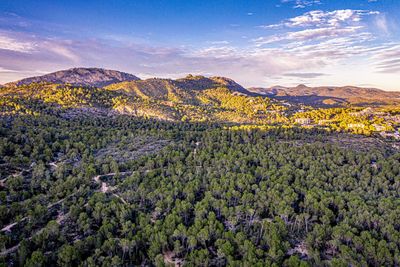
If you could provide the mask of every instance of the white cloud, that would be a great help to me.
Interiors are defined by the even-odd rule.
[[[377,71],[383,73],[400,73],[400,44],[393,44],[379,50],[374,54],[372,58],[374,59],[374,64],[373,64]]]
[[[400,45],[398,44],[394,44],[392,45],[380,50],[379,52],[374,55],[374,58],[382,60],[394,59],[395,58],[400,58]]]
[[[230,42],[226,40],[222,40],[220,41],[213,41],[209,42],[210,44],[217,45],[226,45],[230,43]]]
[[[28,42],[26,41],[19,41],[13,38],[0,33],[0,49],[13,51],[16,52],[26,53],[30,53],[35,50],[35,43]]]
[[[208,57],[221,58],[232,57],[237,54],[237,52],[235,48],[231,46],[213,46],[204,48],[198,50],[191,54],[197,57]]]
[[[328,75],[324,73],[286,73],[282,75],[284,76],[291,77],[302,78],[311,79],[323,76],[324,76]]]
[[[46,41],[41,44],[42,47],[45,47],[50,51],[54,53],[72,61],[76,63],[78,63],[80,59],[81,58],[77,55],[66,46],[62,44],[60,44],[53,42]]]
[[[282,22],[277,24],[265,25],[260,27],[266,28],[289,27],[335,27],[352,25],[356,24],[361,21],[363,16],[374,15],[378,15],[380,12],[376,11],[358,10],[346,9],[341,10],[327,11],[318,10],[314,10],[292,18],[290,18]]]
[[[282,3],[293,3],[293,8],[304,8],[315,5],[320,5],[321,3],[322,5],[321,0],[281,0]]]
[[[304,41],[312,41],[316,39],[320,40],[321,39],[336,37],[355,33],[363,27],[361,26],[352,26],[354,27],[337,28],[333,27],[321,28],[309,29],[293,32],[288,32],[284,34],[280,35],[275,35],[254,39],[254,42],[259,46],[272,43],[283,41],[297,41],[295,42]]]
[[[76,63],[79,62],[79,56],[68,47],[72,45],[71,41],[65,40],[50,39],[46,38],[41,38],[34,36],[23,34],[16,34],[4,31],[0,33],[0,49],[5,50],[11,51],[15,53],[36,54],[42,54],[42,56],[44,51],[49,57],[53,54],[61,56],[68,60],[72,61]]]
[[[374,23],[377,28],[383,33],[385,34],[389,34],[389,26],[386,15],[385,14],[381,14],[381,15],[375,17]]]
[[[20,71],[8,69],[1,67],[0,68],[0,73],[17,73]]]

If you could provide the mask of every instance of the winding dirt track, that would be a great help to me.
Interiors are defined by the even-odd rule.
[[[93,179],[97,184],[101,184],[100,192],[105,193],[111,192],[115,189],[114,187],[110,187],[106,182],[101,181],[101,178],[104,177],[110,177],[116,175],[117,175],[117,173],[114,173],[115,172],[101,175],[94,176]],[[124,204],[128,204],[121,196],[115,193],[113,193],[111,194],[121,200]],[[133,173],[133,171],[128,171],[130,172],[122,172],[118,173],[120,175],[127,175]]]
[[[121,202],[127,205],[129,203],[123,199],[120,195],[112,192],[115,188],[110,186],[105,182],[101,181],[101,178],[114,176],[118,174],[121,175],[126,175],[131,174],[136,171],[129,171],[125,172],[114,173],[116,172],[101,175],[97,175],[92,178],[94,182],[101,185],[100,192],[105,193],[110,193],[117,198],[121,200]],[[25,217],[20,220],[12,223],[2,228],[0,232],[11,232],[11,229],[18,224],[28,219],[28,217]],[[0,253],[0,257],[8,256],[8,254],[16,252],[20,246],[20,242],[18,244],[1,252]],[[48,205],[47,206],[47,210],[63,202],[67,199],[77,194],[79,192],[75,192],[67,196],[62,199]],[[62,215],[57,218],[56,222],[59,224],[65,219],[66,215]],[[43,231],[45,227],[44,227],[29,237],[28,240],[31,240],[34,236],[39,234]],[[177,261],[171,261],[177,266],[181,266],[181,262]],[[54,166],[52,167],[57,167],[54,161],[48,165]]]

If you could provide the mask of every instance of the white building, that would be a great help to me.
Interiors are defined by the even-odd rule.
[[[304,125],[307,125],[311,123],[311,119],[309,118],[296,118],[295,121],[296,123]]]

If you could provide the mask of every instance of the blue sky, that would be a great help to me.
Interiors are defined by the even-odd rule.
[[[247,0],[241,1],[225,0],[165,0],[127,1],[117,0],[61,1],[1,0],[0,5],[0,84],[25,77],[78,66],[111,68],[132,73],[142,78],[155,77],[182,77],[189,73],[196,74],[227,76],[246,86],[264,86],[281,85],[290,86],[302,83],[312,86],[321,85],[352,85],[383,88],[389,90],[400,90],[400,30],[400,1],[396,0]]]

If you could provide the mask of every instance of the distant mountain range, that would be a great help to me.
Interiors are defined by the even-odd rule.
[[[106,86],[110,84],[125,81],[130,81],[139,80],[139,78],[134,75],[118,71],[113,70],[109,70],[98,68],[71,68],[73,69],[63,70],[55,72],[41,76],[32,77],[23,79],[18,81],[6,84],[5,86],[17,86],[35,83],[45,82],[61,84],[67,83],[72,85],[83,86],[90,86],[101,87]]]
[[[396,104],[400,103],[400,92],[389,92],[374,88],[364,88],[351,86],[337,87],[328,86],[316,87],[310,87],[303,85],[292,87],[275,86],[270,88],[255,87],[246,89],[242,86],[231,79],[223,77],[209,77],[188,75],[187,77],[175,80],[171,79],[166,79],[154,78],[143,80],[134,75],[118,71],[98,68],[71,68],[73,69],[63,70],[41,76],[33,77],[24,79],[3,85],[6,87],[13,87],[35,83],[44,82],[58,84],[69,84],[77,86],[90,86],[102,88],[103,87],[113,91],[123,91],[132,96],[137,96],[142,98],[162,100],[170,99],[173,96],[183,102],[188,102],[193,96],[192,91],[219,88],[226,88],[234,92],[250,96],[262,96],[290,102],[318,106],[339,106],[348,104],[363,105],[372,105]]]
[[[302,84],[295,87],[290,87],[276,86],[269,88],[254,87],[247,89],[254,93],[281,100],[286,100],[290,102],[302,103],[312,105],[330,105],[353,104],[393,104],[400,103],[400,92],[390,92],[375,88],[364,88],[352,86],[335,87],[331,86],[309,87]]]

